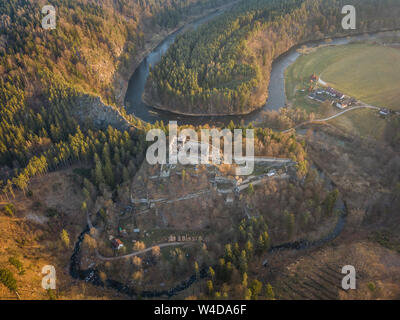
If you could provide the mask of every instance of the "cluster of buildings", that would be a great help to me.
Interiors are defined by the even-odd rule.
[[[350,106],[354,106],[357,102],[357,100],[353,98],[346,98],[348,99],[344,99],[341,101],[336,102],[336,107],[338,107],[340,109],[344,109]]]
[[[355,104],[357,100],[353,98],[347,97],[342,93],[332,88],[327,86],[326,88],[318,88],[312,91],[307,97],[313,100],[322,103],[328,101],[333,105],[340,109],[344,109]],[[310,82],[314,83],[320,81],[316,75],[312,75],[310,81]]]

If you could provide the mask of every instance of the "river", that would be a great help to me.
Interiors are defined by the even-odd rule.
[[[196,117],[182,116],[157,110],[143,103],[142,96],[149,73],[149,66],[157,64],[178,35],[188,28],[184,28],[169,36],[143,60],[132,76],[130,80],[125,100],[125,104],[128,112],[145,121],[152,123],[163,120],[166,124],[170,120],[178,120],[178,124],[206,124],[223,125],[232,120],[239,123],[242,119],[245,123],[253,122],[259,118],[261,112],[268,110],[278,110],[286,105],[284,78],[285,69],[297,60],[300,55],[297,51],[298,45],[275,60],[272,66],[268,100],[263,108],[245,116]],[[96,286],[112,288],[119,292],[135,298],[158,298],[162,297],[170,298],[188,288],[200,279],[207,277],[207,269],[201,270],[199,276],[193,275],[169,290],[138,292],[122,283],[109,279],[102,282],[98,271],[95,267],[85,270],[81,270],[81,247],[85,234],[89,232],[89,227],[87,226],[76,242],[73,254],[70,260],[70,274],[73,278],[83,280]],[[336,209],[341,212],[334,228],[330,233],[318,240],[312,241],[302,240],[278,245],[270,248],[269,253],[284,250],[305,250],[320,246],[335,239],[342,231],[345,225],[347,210],[344,202],[340,198],[336,205]],[[338,38],[328,42],[324,40],[311,42],[302,45],[309,47],[314,47],[325,43],[331,45],[340,45],[353,41],[373,40],[386,33],[366,34],[343,38]],[[198,20],[190,25],[194,29],[216,17],[225,11],[220,9],[206,17]]]
[[[74,279],[78,279],[99,287],[106,287],[133,298],[172,298],[190,287],[198,281],[208,277],[208,268],[201,269],[198,275],[194,274],[179,283],[173,287],[168,289],[151,291],[138,291],[122,282],[111,279],[102,280],[96,266],[90,267],[87,269],[81,269],[81,248],[85,235],[90,233],[90,221],[85,229],[80,235],[75,245],[73,253],[70,259],[70,274]],[[276,245],[271,247],[266,253],[268,256],[277,252],[296,250],[296,251],[309,250],[323,245],[330,242],[339,236],[345,227],[347,214],[347,207],[345,202],[340,197],[336,202],[334,210],[338,214],[336,223],[333,229],[327,234],[316,240],[301,239],[296,241]],[[326,189],[330,191],[336,187],[333,182],[318,167],[314,167],[318,172]],[[218,266],[212,266],[215,270]]]
[[[200,125],[208,124],[218,126],[227,125],[232,119],[236,124],[242,121],[246,124],[259,120],[262,113],[269,110],[278,110],[286,105],[286,99],[284,77],[286,69],[297,60],[300,55],[298,48],[302,46],[309,48],[316,47],[322,45],[342,45],[357,41],[369,41],[395,33],[400,37],[400,31],[389,31],[370,34],[364,34],[326,40],[311,41],[294,47],[277,58],[272,64],[269,88],[268,99],[265,105],[261,108],[247,115],[241,116],[186,116],[159,110],[147,105],[142,101],[142,97],[147,79],[149,75],[149,67],[158,63],[179,34],[186,31],[187,27],[170,35],[143,60],[130,79],[125,100],[125,105],[128,113],[132,114],[144,121],[151,123],[163,120],[165,124],[171,121],[178,121],[179,125],[187,124]],[[196,29],[203,24],[218,16],[224,12],[224,10],[219,10],[191,24],[192,29]]]

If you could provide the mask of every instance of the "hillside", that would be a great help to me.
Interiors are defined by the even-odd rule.
[[[342,34],[340,8],[347,0],[6,0],[0,2],[0,300],[169,299],[228,300],[399,298],[400,234],[400,117],[379,115],[379,110],[350,114],[333,120],[307,121],[336,107],[308,105],[298,97],[306,98],[311,73],[317,73],[347,93],[397,110],[400,55],[395,39],[388,45],[365,43],[333,48],[312,48],[309,55],[300,58],[287,75],[291,107],[255,114],[257,124],[245,122],[244,117],[224,117],[220,123],[231,122],[218,128],[212,118],[177,116],[178,133],[166,124],[172,115],[148,109],[158,121],[148,123],[125,110],[123,103],[128,81],[140,61],[151,51],[161,52],[161,62],[152,67],[143,99],[151,105],[178,113],[198,115],[245,114],[262,106],[267,98],[272,63],[277,57],[301,42]],[[400,0],[348,0],[359,6],[357,33],[399,27]],[[190,164],[172,163],[171,145],[192,157],[211,141],[195,142],[201,129],[213,136],[212,143],[220,142],[219,155],[225,160],[231,159],[227,153],[232,146],[226,138],[234,135],[235,162]],[[345,293],[340,286],[340,266],[352,262],[357,268],[360,291]],[[57,7],[57,29],[45,31],[41,26],[41,6],[47,1]],[[42,267],[55,266],[57,289],[47,290],[42,287]],[[156,155],[160,158],[168,148],[168,163],[151,164],[147,152]],[[236,172],[240,159],[254,169],[247,177]],[[151,129],[158,129],[158,140],[151,142]],[[201,16],[207,22],[192,30]],[[174,35],[153,51],[164,38],[178,30]],[[174,41],[165,54],[160,50]],[[248,147],[254,141],[254,157]],[[169,137],[165,150],[162,137]],[[214,138],[215,131],[222,132],[222,136]],[[307,88],[300,91],[297,81]],[[140,67],[137,73],[148,75]],[[142,66],[148,67],[150,58]]]
[[[0,269],[5,269],[11,272],[16,281],[16,286],[19,297],[2,284],[0,286],[0,300],[7,299],[14,300],[18,298],[25,300],[70,299],[101,299],[118,298],[112,291],[102,290],[86,284],[73,281],[69,274],[69,260],[72,253],[75,240],[86,224],[86,220],[80,209],[82,198],[78,177],[74,175],[72,170],[65,170],[36,178],[31,182],[32,194],[27,197],[21,192],[16,192],[15,197],[12,202],[14,207],[12,217],[3,211],[6,202],[0,202],[0,240],[2,244],[0,248]],[[56,290],[47,291],[42,288],[42,268],[47,265],[53,265],[56,270]],[[67,233],[70,240],[67,245],[62,239],[61,234],[64,229]]]
[[[49,73],[54,77],[59,78],[81,91],[99,95],[108,103],[114,103],[119,92],[114,92],[118,87],[118,82],[122,80],[127,81],[140,56],[147,50],[149,45],[157,45],[157,35],[160,37],[182,25],[185,20],[202,13],[207,9],[217,6],[222,0],[193,0],[182,2],[178,0],[162,1],[125,1],[107,0],[96,3],[83,0],[75,1],[68,0],[52,1],[57,11],[57,28],[53,30],[44,30],[41,26],[41,1],[17,0],[19,1],[3,1],[0,5],[0,14],[1,18],[0,29],[1,38],[0,47],[1,56],[0,71],[3,81],[5,74],[10,75],[14,81],[19,78],[23,80],[27,93],[36,94],[42,73]]]
[[[172,31],[186,21],[220,4],[221,1],[210,0],[181,2],[172,0],[167,3],[158,1],[137,1],[122,4],[118,1],[108,0],[98,4],[92,2],[63,0],[55,2],[58,14],[58,24],[55,30],[44,30],[41,26],[41,1],[18,0],[1,2],[0,7],[0,33],[1,37],[0,48],[0,163],[2,167],[0,173],[2,191],[8,194],[13,186],[25,190],[30,178],[39,172],[43,173],[79,159],[85,147],[72,151],[70,138],[78,134],[82,138],[81,143],[93,134],[104,134],[94,131],[107,129],[108,123],[119,129],[131,129],[130,136],[138,138],[144,125],[132,116],[128,116],[123,108],[116,106],[117,100],[113,91],[114,79],[118,79],[118,85],[124,87],[130,74],[128,69],[134,68],[139,61],[132,58],[142,56],[150,46],[157,44],[157,37],[153,38],[154,34],[162,35]],[[40,158],[40,169],[28,170],[27,167],[37,166]],[[106,101],[111,106],[104,106]],[[126,163],[132,160],[125,158]],[[140,153],[136,148],[135,154]]]
[[[65,228],[70,235],[71,245],[85,226],[84,214],[81,213],[83,182],[73,187],[76,192],[65,194],[60,200],[60,195],[52,193],[50,184],[57,181],[61,187],[69,182],[69,176],[58,172],[78,165],[78,172],[72,175],[83,177],[102,191],[116,194],[119,186],[133,177],[142,160],[146,146],[143,135],[145,125],[118,107],[117,91],[123,89],[136,65],[148,50],[158,44],[163,37],[185,23],[205,13],[224,2],[219,0],[181,1],[128,1],[108,0],[97,2],[82,0],[48,1],[57,8],[57,29],[45,31],[41,26],[41,8],[44,1],[8,0],[0,2],[0,185],[2,242],[1,267],[11,271],[16,279],[21,299],[45,299],[49,297],[40,287],[40,273],[42,263],[54,264],[60,272],[60,283],[59,298],[84,298],[110,296],[106,291],[89,291],[82,294],[82,286],[77,284],[75,293],[67,291],[74,286],[68,272],[69,259],[72,253],[71,248],[60,250],[60,228]],[[25,274],[17,274],[13,265],[9,263],[10,258],[20,261],[26,270]],[[17,298],[15,294],[1,285],[1,298]],[[7,216],[9,205],[15,208],[15,216]],[[76,206],[72,209],[63,207],[72,204]],[[49,220],[48,214],[58,216]],[[24,247],[24,239],[30,244]],[[52,253],[55,260],[49,262]],[[44,234],[43,238],[34,235]]]

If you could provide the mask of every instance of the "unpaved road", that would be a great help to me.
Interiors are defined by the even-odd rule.
[[[127,255],[114,257],[106,257],[102,256],[96,249],[96,255],[100,260],[107,261],[113,261],[125,258],[128,258],[140,255],[150,251],[155,247],[163,248],[167,247],[176,246],[182,246],[188,244],[194,244],[194,242],[173,242],[169,243],[165,243],[153,246],[143,250],[132,253]]]
[[[317,123],[324,122],[334,119],[348,112],[358,109],[367,109],[380,110],[380,108],[373,106],[365,104],[366,105],[357,106],[349,108],[334,115],[326,118],[321,119],[317,119],[304,122],[299,124],[292,128],[282,131],[282,133],[287,133],[300,127],[307,124]]]

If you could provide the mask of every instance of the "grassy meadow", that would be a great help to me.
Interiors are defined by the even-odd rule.
[[[286,73],[286,89],[289,98],[293,96],[296,85],[307,79],[314,73],[319,76],[333,87],[348,95],[368,103],[379,106],[386,107],[396,110],[400,110],[400,50],[395,48],[371,44],[360,43],[337,46],[329,46],[317,49],[309,54],[301,56],[293,65],[289,67]]]
[[[354,97],[362,101],[376,106],[389,108],[395,110],[400,110],[400,50],[392,47],[365,43],[356,43],[340,46],[326,46],[309,50],[309,54],[304,54],[286,70],[285,79],[286,94],[289,102],[294,106],[302,108],[320,115],[320,104],[313,102],[307,98],[307,92],[302,93],[297,90],[307,89],[309,77],[314,73],[331,86],[347,95]],[[336,125],[351,132],[365,136],[369,136],[381,139],[385,124],[385,120],[378,116],[377,112],[366,110],[359,110],[347,114],[331,122]],[[332,112],[338,111],[332,107]]]

